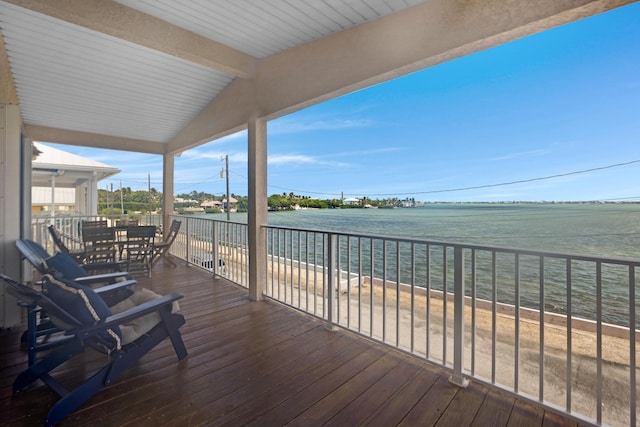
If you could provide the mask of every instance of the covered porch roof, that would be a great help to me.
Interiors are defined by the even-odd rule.
[[[32,185],[35,187],[50,187],[52,176],[55,176],[55,187],[76,188],[82,184],[90,181],[96,182],[114,175],[118,174],[121,170],[112,166],[57,149],[43,144],[34,143],[34,147],[40,152],[37,157],[32,163]]]
[[[633,0],[549,0],[533,2],[522,0],[453,1],[447,0],[347,0],[286,2],[282,0],[255,2],[195,1],[166,2],[123,0],[4,0],[0,2],[0,102],[20,106],[24,134],[33,140],[159,154],[174,154],[247,127],[248,120],[253,117],[272,119],[319,102],[427,67],[626,4]]]

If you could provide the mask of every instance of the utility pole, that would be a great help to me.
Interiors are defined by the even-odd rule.
[[[120,180],[120,190],[121,208],[121,214],[124,214],[124,209],[123,196],[122,183]]]
[[[230,199],[229,178],[229,166],[228,155],[225,155],[224,159],[225,161],[225,169],[223,172],[226,178],[226,206],[225,208],[227,216],[227,221],[230,221]],[[223,160],[223,158],[220,159]]]

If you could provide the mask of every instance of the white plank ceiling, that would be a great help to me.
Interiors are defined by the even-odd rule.
[[[0,24],[24,122],[24,124],[167,143],[233,80],[236,76],[111,36],[0,0]],[[259,59],[423,2],[417,0],[121,0],[119,3],[245,53]]]

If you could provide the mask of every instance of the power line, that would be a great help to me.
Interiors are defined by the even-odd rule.
[[[640,163],[640,159],[630,161],[582,170],[546,176],[512,181],[474,186],[462,187],[447,189],[424,191],[393,193],[381,193],[359,194],[358,195],[367,197],[376,196],[404,196],[422,194],[434,194],[450,192],[466,191],[470,190],[488,188],[518,184],[546,180],[603,170]],[[339,195],[335,193],[331,193],[304,191],[269,185],[269,187],[302,193],[329,195]],[[348,195],[352,195],[350,192]]]

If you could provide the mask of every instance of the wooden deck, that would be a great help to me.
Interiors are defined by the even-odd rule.
[[[198,269],[181,266],[173,269],[161,264],[153,268],[153,278],[139,277],[139,284],[160,293],[179,291],[186,296],[179,304],[188,321],[181,331],[190,356],[179,363],[168,340],[153,350],[117,381],[102,391],[60,424],[64,426],[207,426],[216,425],[239,426],[319,425],[422,426],[573,426],[577,423],[505,394],[472,382],[465,390],[448,383],[449,373],[410,356],[343,331],[331,332],[319,321],[272,302],[250,302],[246,291]],[[49,407],[56,398],[45,386],[37,386],[17,395],[11,394],[11,382],[26,365],[26,355],[20,348],[17,331],[0,335],[0,425],[43,425]],[[105,355],[88,353],[59,372],[60,377],[77,383],[94,367],[104,362]]]

